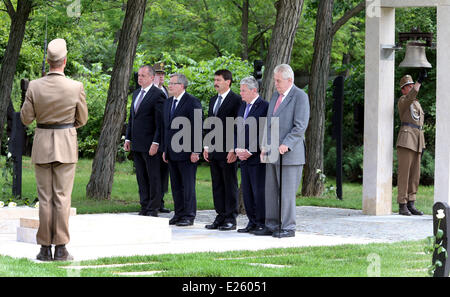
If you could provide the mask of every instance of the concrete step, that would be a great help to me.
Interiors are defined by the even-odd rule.
[[[119,243],[124,244],[142,244],[164,242],[170,242],[172,238],[172,232],[168,225],[169,218],[139,216],[130,214],[99,214],[97,215],[81,215],[70,217],[69,224],[70,240],[71,246],[83,246],[93,245],[98,246],[115,244]],[[17,241],[22,242],[36,244],[36,237],[39,220],[35,218],[23,218],[20,225],[17,229]]]
[[[15,234],[18,227],[22,226],[21,225],[20,218],[38,218],[39,214],[39,209],[37,208],[25,206],[21,206],[12,208],[8,207],[0,208],[0,234]],[[70,208],[70,216],[76,216],[76,208]]]

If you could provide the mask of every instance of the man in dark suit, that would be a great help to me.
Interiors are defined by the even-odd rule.
[[[134,162],[136,170],[136,174],[139,190],[141,209],[139,215],[153,216],[157,217],[161,202],[161,181],[159,171],[153,168],[159,168],[161,160],[161,156],[157,154],[161,137],[161,128],[162,108],[164,100],[164,96],[160,89],[156,87],[153,83],[155,72],[152,66],[146,65],[140,68],[138,74],[138,84],[142,87],[134,92],[130,112],[129,119],[124,147],[125,151],[133,151]]]
[[[168,164],[164,162],[160,162],[161,189],[161,205],[159,211],[163,213],[170,213],[169,209],[165,208],[164,196],[168,191],[169,172],[168,168]],[[156,72],[155,76],[155,80],[154,82],[157,87],[164,93],[165,99],[168,99],[169,97],[167,88],[164,86],[165,74],[164,63],[160,62],[154,65],[155,72]],[[161,146],[158,152],[162,158],[162,151]]]
[[[240,161],[241,173],[241,186],[246,213],[249,221],[246,227],[238,230],[241,233],[246,233],[264,229],[265,225],[265,164],[260,162],[259,136],[260,118],[266,118],[268,107],[268,102],[262,99],[259,95],[258,90],[259,88],[258,83],[254,77],[250,76],[240,81],[240,92],[243,102],[238,112],[237,129],[235,145],[235,151]]]
[[[193,225],[196,214],[196,195],[195,188],[197,164],[202,148],[202,107],[200,101],[195,97],[185,91],[188,84],[186,77],[182,74],[173,74],[170,79],[169,86],[169,94],[171,97],[165,101],[163,112],[163,160],[168,163],[171,183],[172,194],[174,202],[175,214],[169,222],[170,225],[185,226]]]
[[[236,219],[238,212],[238,192],[237,169],[237,158],[234,151],[233,138],[227,142],[227,132],[226,117],[235,119],[242,102],[241,97],[233,92],[230,88],[232,83],[232,73],[228,70],[219,70],[215,72],[214,81],[214,86],[218,94],[210,99],[208,117],[214,117],[221,122],[223,128],[220,139],[215,139],[214,147],[205,146],[203,155],[205,160],[210,163],[214,205],[217,215],[213,223],[205,226],[208,229],[218,229],[223,231],[236,230]],[[230,135],[235,135],[232,131]]]

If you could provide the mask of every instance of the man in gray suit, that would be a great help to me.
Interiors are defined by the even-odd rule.
[[[271,235],[275,237],[294,237],[296,224],[296,193],[301,181],[303,166],[305,162],[305,142],[304,137],[308,124],[310,111],[308,96],[304,91],[294,85],[294,74],[292,68],[286,64],[281,64],[274,68],[274,78],[276,90],[273,95],[269,104],[266,124],[261,151],[261,161],[267,163],[266,170],[266,223],[264,229],[252,232],[256,235]],[[279,226],[279,194],[280,184],[282,190],[281,205],[281,230]],[[282,170],[282,179],[280,183],[280,168]],[[279,160],[282,156],[282,167]]]

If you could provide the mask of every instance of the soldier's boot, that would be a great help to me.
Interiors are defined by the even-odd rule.
[[[399,215],[411,216],[411,212],[408,210],[407,205],[408,204],[399,204]]]
[[[53,259],[52,255],[51,246],[44,246],[42,245],[39,253],[36,258],[37,260],[44,261],[52,261]]]
[[[419,210],[415,208],[414,201],[408,201],[407,203],[407,207],[409,211],[410,211],[412,215],[424,215],[422,214],[424,213]]]

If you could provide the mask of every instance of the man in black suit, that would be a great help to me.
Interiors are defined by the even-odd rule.
[[[241,233],[246,233],[264,229],[265,225],[265,164],[260,162],[259,135],[260,124],[263,128],[264,124],[260,122],[260,118],[266,118],[269,103],[259,96],[258,90],[259,88],[258,83],[254,77],[250,76],[241,80],[240,85],[240,92],[243,102],[238,113],[237,129],[235,145],[235,151],[240,161],[241,175],[241,186],[246,213],[249,221],[246,227],[238,230]]]
[[[215,139],[214,147],[205,146],[203,155],[205,160],[210,163],[214,205],[217,215],[213,223],[205,226],[208,229],[218,229],[223,231],[236,230],[236,218],[238,214],[238,192],[237,169],[237,158],[235,153],[233,144],[234,136],[227,140],[227,134],[234,135],[233,131],[227,131],[226,118],[231,118],[233,121],[237,116],[238,111],[242,102],[241,97],[233,92],[230,88],[232,83],[232,73],[228,70],[219,70],[215,72],[214,81],[214,86],[218,94],[210,99],[208,117],[215,117],[215,120],[220,121],[223,127],[221,139]],[[230,128],[234,129],[234,126]]]
[[[197,164],[202,148],[202,107],[200,101],[195,97],[185,91],[188,84],[186,77],[182,74],[173,74],[170,79],[169,86],[169,94],[171,97],[165,101],[163,111],[163,160],[168,163],[171,183],[172,194],[174,202],[175,214],[169,222],[170,225],[185,226],[193,225],[196,214],[196,195],[195,188]]]
[[[159,211],[162,213],[170,213],[169,209],[165,208],[164,196],[168,191],[169,172],[168,168],[168,164],[164,162],[160,162],[161,189],[161,205]],[[159,62],[154,65],[155,72],[156,72],[155,76],[155,80],[154,82],[157,87],[164,93],[165,99],[168,99],[169,97],[167,88],[164,86],[165,74],[164,63]],[[161,146],[158,154],[162,155],[162,151]]]
[[[125,151],[133,151],[134,162],[139,190],[141,210],[138,215],[154,216],[158,216],[158,212],[161,202],[161,185],[160,174],[158,170],[152,170],[160,167],[161,156],[157,154],[160,141],[161,141],[161,128],[162,108],[164,100],[164,96],[160,89],[153,84],[155,73],[153,67],[149,65],[145,65],[140,68],[138,74],[138,84],[142,87],[134,92],[130,112],[124,147]]]

